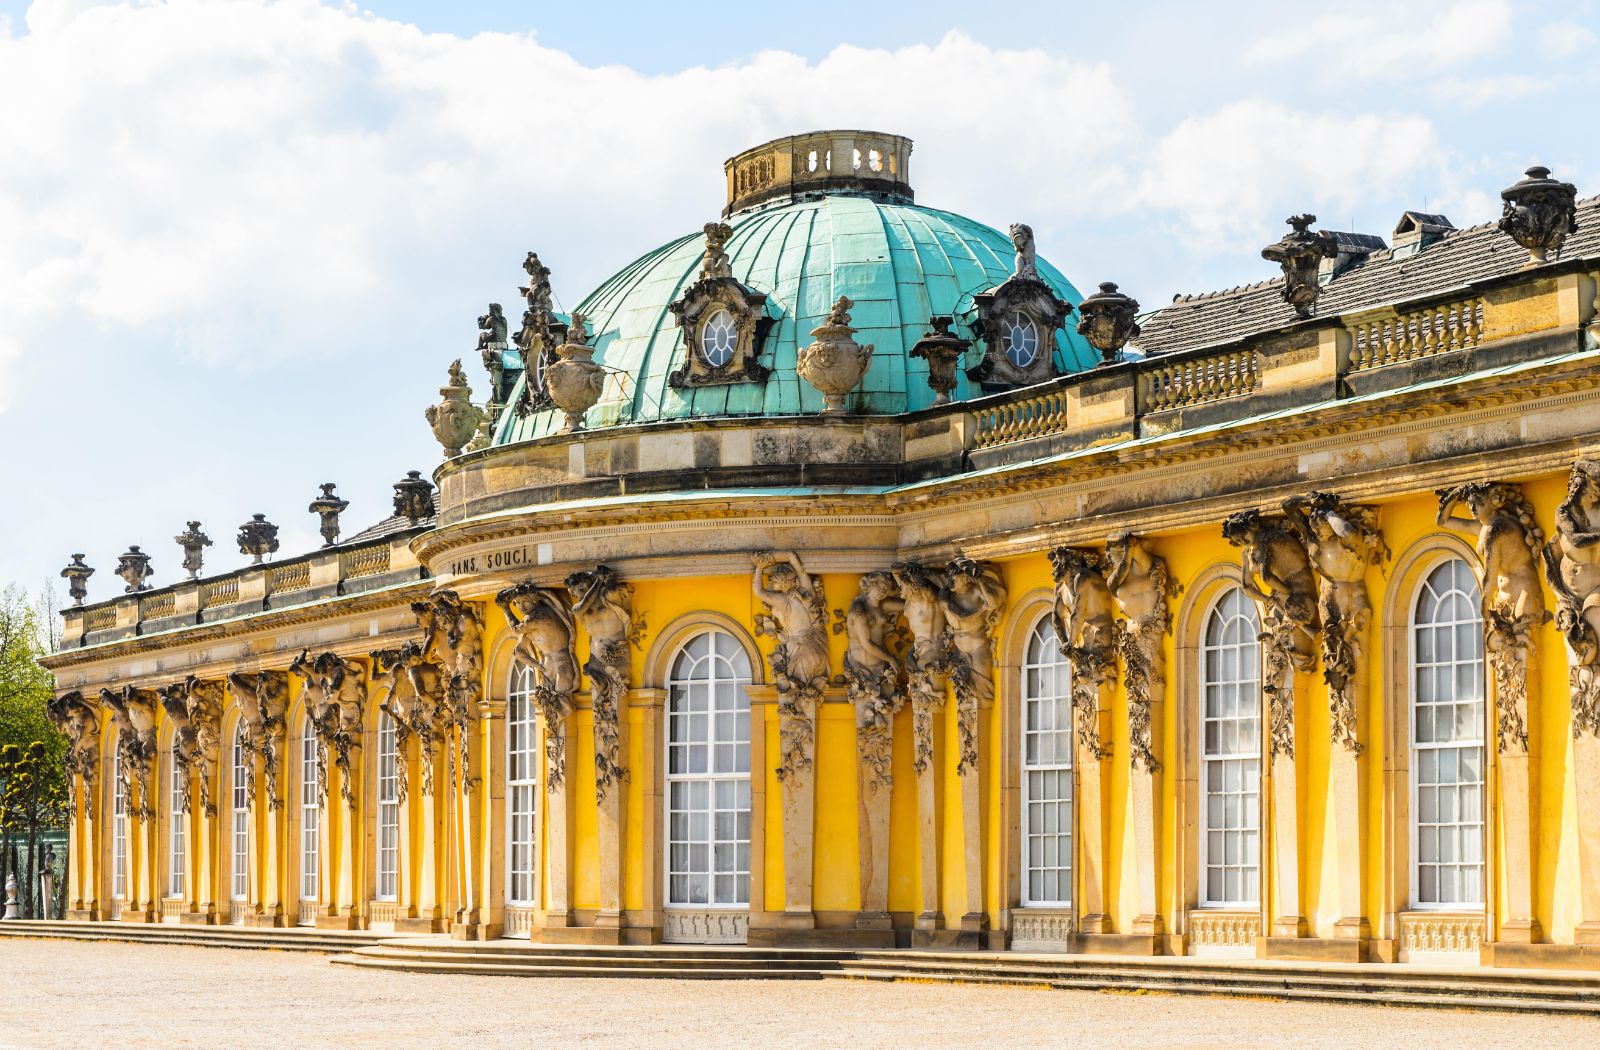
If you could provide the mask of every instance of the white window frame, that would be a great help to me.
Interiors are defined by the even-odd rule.
[[[1407,680],[1406,713],[1410,767],[1409,872],[1410,908],[1417,911],[1480,911],[1485,907],[1486,875],[1484,839],[1486,826],[1485,807],[1488,699],[1481,613],[1481,599],[1475,574],[1465,559],[1454,556],[1439,561],[1423,574],[1415,592],[1407,625]],[[1418,618],[1424,598],[1437,574],[1449,566],[1457,565],[1472,589],[1464,592],[1457,587],[1435,592],[1443,599],[1453,593],[1461,594],[1473,618],[1448,620],[1453,641],[1461,636],[1460,628],[1467,626],[1475,647],[1478,717],[1469,722],[1479,731],[1476,739],[1419,742],[1417,737],[1419,686]],[[1461,846],[1476,851],[1477,896],[1475,900],[1423,901],[1421,892],[1422,858],[1421,766],[1423,752],[1456,752],[1457,768],[1462,754],[1477,749],[1478,777],[1475,785],[1458,777],[1454,783],[1458,790],[1475,787],[1477,821],[1464,820],[1458,807],[1456,820],[1430,822],[1431,828],[1461,828]],[[1451,667],[1452,707],[1459,705],[1454,693],[1459,669],[1472,663],[1453,658],[1448,664],[1437,660],[1426,665],[1428,670]],[[1430,862],[1435,867],[1448,863],[1460,876],[1472,866],[1472,861],[1461,860],[1450,862]],[[1429,625],[1437,629],[1445,624],[1432,620]]]
[[[1039,322],[1029,312],[1016,308],[1003,322],[1004,326],[1001,333],[1001,351],[1011,365],[1019,369],[1028,369],[1037,364],[1042,348],[1042,342]],[[1031,332],[1033,343],[1029,357],[1024,361],[1019,361],[1012,351],[1020,346],[1013,338],[1020,332],[1025,335]]]
[[[300,877],[299,900],[315,902],[320,899],[320,863],[321,805],[319,801],[320,790],[316,735],[312,721],[308,716],[304,721],[301,744],[300,813]]]
[[[1020,826],[1020,907],[1071,908],[1075,894],[1075,793],[1073,755],[1075,746],[1071,707],[1071,671],[1067,659],[1061,654],[1053,617],[1048,613],[1040,617],[1027,636],[1019,681],[1019,757],[1021,787]],[[1044,880],[1053,872],[1063,892],[1053,897],[1033,894],[1035,840],[1065,843],[1065,864],[1040,865],[1038,872]],[[1053,773],[1065,788],[1053,797],[1034,797],[1033,773],[1042,779]],[[1036,738],[1042,750],[1047,743],[1055,745],[1054,762],[1030,760],[1030,738]],[[1035,832],[1032,820],[1038,806],[1041,827]],[[1056,817],[1054,830],[1047,830],[1052,813]]]
[[[530,666],[519,662],[512,665],[507,691],[506,734],[506,803],[505,896],[507,905],[525,908],[537,907],[539,892],[539,803],[540,739],[538,709],[533,698],[535,670]]]
[[[1220,622],[1224,635],[1233,621],[1242,619],[1250,640],[1259,636],[1259,614],[1253,601],[1238,586],[1230,586],[1215,599],[1202,620],[1198,651],[1199,671],[1198,722],[1199,866],[1198,907],[1205,909],[1259,909],[1261,881],[1261,798],[1263,699],[1261,688],[1262,661],[1259,641],[1213,643],[1212,624]],[[1247,714],[1211,716],[1209,703],[1211,687],[1236,687],[1242,701],[1244,690],[1250,683],[1241,670],[1231,681],[1211,681],[1210,654],[1232,651],[1242,656],[1253,648],[1255,656],[1254,707],[1255,731],[1246,738],[1255,747],[1207,754],[1207,726],[1213,722],[1242,729],[1250,721]],[[1241,861],[1229,864],[1225,855],[1217,866],[1223,869],[1224,883],[1229,869],[1241,869],[1241,885],[1248,883],[1255,891],[1255,896],[1237,899],[1213,898],[1210,892],[1213,829],[1224,837],[1235,836],[1240,845]],[[1211,803],[1214,794],[1223,799],[1224,807],[1230,795],[1240,798],[1241,812],[1252,817],[1251,825],[1212,828]],[[1215,793],[1210,788],[1210,771],[1213,764],[1226,773],[1229,763],[1240,763],[1241,788],[1231,791],[1225,786]],[[1236,597],[1239,611],[1224,617],[1223,605]],[[1254,792],[1247,789],[1250,762],[1254,762]]]
[[[168,882],[167,895],[169,899],[181,899],[185,893],[185,879],[186,857],[185,814],[183,804],[183,776],[178,757],[179,746],[175,740],[169,752],[169,782],[168,847]]]
[[[751,680],[750,658],[736,637],[723,629],[708,628],[688,638],[672,657],[665,707],[663,808],[665,812],[664,907],[682,910],[747,910],[749,906],[750,856],[750,827],[754,817],[751,801],[750,742],[751,712],[747,688]],[[696,837],[674,838],[675,795],[705,783],[707,805],[682,808],[686,822],[703,812],[706,823],[706,901],[681,899],[673,893],[673,877],[703,874],[692,865],[681,873],[675,865],[674,844],[681,842],[687,852],[702,842]],[[691,722],[696,712],[680,709],[679,701],[695,683],[707,687],[706,735],[675,741],[674,728]],[[702,745],[706,747],[706,772],[673,772],[674,744],[689,748]],[[741,810],[738,805],[718,806],[716,799],[720,785],[743,785],[745,832],[741,840],[737,828]],[[731,739],[720,739],[716,727],[718,713],[733,715],[734,729]],[[731,710],[718,711],[719,687],[731,688],[735,703]],[[718,872],[719,846],[735,851],[731,869]],[[734,821],[734,834],[719,838],[715,829],[719,815]],[[716,891],[718,876],[731,877],[735,888],[730,900]],[[732,770],[717,770],[717,755],[724,747],[732,757]],[[707,654],[698,658],[689,656],[690,647],[702,638],[707,638]],[[712,670],[708,678],[692,677],[702,662]],[[715,673],[725,661],[732,672],[724,677]],[[738,850],[742,844],[746,860],[742,867],[738,864]],[[742,715],[745,730],[741,741],[737,726]],[[742,877],[745,888],[741,901],[737,888]],[[719,652],[719,640],[726,639],[727,652]]]
[[[375,899],[381,901],[396,901],[398,894],[400,821],[399,816],[399,777],[403,775],[398,748],[396,726],[391,716],[380,712],[378,732],[376,792],[377,800],[377,822],[375,880]]]
[[[231,782],[232,806],[231,900],[244,901],[248,899],[249,853],[249,802],[246,788],[248,759],[244,745],[242,726],[236,726],[232,743],[232,778]]]
[[[704,363],[711,368],[723,368],[732,362],[738,350],[738,328],[737,323],[731,312],[724,307],[717,307],[700,328],[699,351]],[[711,342],[714,324],[718,332],[726,335],[727,344],[724,356],[714,359]],[[726,324],[719,324],[719,319],[726,319]]]
[[[113,799],[112,868],[112,899],[119,901],[126,900],[127,888],[128,802],[126,786],[122,774],[119,738],[113,742],[111,767]]]

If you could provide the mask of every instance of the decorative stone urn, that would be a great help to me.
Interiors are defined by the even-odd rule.
[[[325,547],[334,545],[340,533],[339,515],[350,505],[347,501],[335,495],[336,483],[321,483],[321,495],[312,501],[308,507],[308,512],[318,514],[320,521],[319,530],[324,542]]]
[[[1550,178],[1550,169],[1536,165],[1526,170],[1526,177],[1502,191],[1503,215],[1497,227],[1529,251],[1529,266],[1545,263],[1551,251],[1559,252],[1567,236],[1577,231],[1574,185]]]
[[[477,431],[484,416],[483,410],[469,401],[472,391],[465,377],[459,358],[449,366],[447,384],[439,389],[442,396],[440,403],[426,407],[425,415],[434,435],[441,445],[447,458],[458,456]]]
[[[424,519],[432,516],[436,512],[432,493],[434,487],[430,481],[421,477],[420,471],[408,471],[406,478],[394,484],[394,511],[397,516],[405,517],[414,526]]]
[[[174,541],[179,544],[184,553],[181,566],[188,574],[188,579],[193,580],[198,579],[203,565],[203,548],[213,545],[211,539],[201,530],[201,523],[197,521],[188,521],[186,531],[174,537]]]
[[[1115,364],[1122,348],[1139,333],[1140,329],[1135,320],[1139,307],[1138,301],[1119,292],[1114,282],[1102,282],[1097,293],[1084,300],[1078,307],[1080,317],[1076,329],[1101,355],[1101,365]]]
[[[241,553],[250,556],[253,564],[261,564],[267,556],[276,552],[280,546],[277,538],[278,526],[266,520],[265,514],[255,513],[251,519],[239,527],[236,539]]]
[[[605,369],[591,359],[595,348],[588,345],[588,331],[582,313],[573,312],[566,342],[556,349],[557,360],[548,366],[545,373],[545,383],[551,399],[565,414],[566,420],[562,433],[571,433],[582,429],[584,413],[599,400],[604,385]]]
[[[87,580],[96,571],[91,567],[87,566],[83,560],[85,556],[81,553],[71,554],[71,559],[68,565],[62,569],[60,575],[68,580],[69,594],[73,601],[74,606],[82,606],[87,595]]]
[[[826,323],[811,332],[814,342],[799,351],[797,371],[799,376],[824,395],[823,415],[836,415],[845,413],[845,398],[859,383],[867,371],[873,354],[873,345],[859,345],[853,338],[854,328],[850,326],[850,308],[855,304],[848,298],[841,295],[834,305]]]
[[[912,357],[926,359],[929,369],[927,383],[936,395],[933,406],[951,403],[951,394],[956,387],[958,366],[967,349],[972,345],[970,340],[962,339],[949,331],[954,319],[949,316],[935,316],[930,319],[931,330],[908,351]]]
[[[119,556],[116,574],[126,582],[125,593],[132,593],[150,589],[146,581],[153,573],[150,556],[140,550],[139,545],[131,545],[128,551]]]
[[[1311,232],[1307,229],[1318,217],[1309,213],[1290,217],[1286,222],[1294,228],[1278,242],[1263,249],[1262,258],[1280,264],[1285,280],[1282,296],[1301,318],[1310,318],[1315,303],[1320,294],[1319,271],[1321,259],[1337,257],[1337,245],[1332,235],[1324,231]]]

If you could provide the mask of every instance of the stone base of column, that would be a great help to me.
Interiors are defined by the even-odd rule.
[[[476,923],[453,923],[449,932],[452,940],[469,941],[483,941],[499,939],[502,931],[500,926],[495,924],[480,922]]]
[[[913,929],[921,931],[932,931],[939,930],[942,925],[942,916],[937,912],[921,912],[914,918]]]
[[[213,911],[193,911],[179,914],[179,925],[216,925],[219,920],[217,914]]]
[[[1164,932],[1164,923],[1161,915],[1138,915],[1133,921],[1131,929],[1133,934],[1139,936],[1160,937]]]
[[[1257,957],[1266,959],[1352,963],[1368,961],[1367,940],[1335,938],[1293,937],[1272,936],[1257,939]]]
[[[912,930],[911,947],[932,949],[974,951],[987,949],[987,935],[981,931],[956,929],[919,929]]]
[[[144,924],[156,921],[149,912],[133,908],[125,908],[116,920],[125,923]]]
[[[355,914],[333,915],[319,914],[316,918],[315,929],[341,930],[357,930],[363,928],[360,916]]]
[[[1371,937],[1370,923],[1363,917],[1346,917],[1336,921],[1334,927],[1334,939],[1368,941]]]
[[[263,912],[248,918],[247,925],[258,928],[286,928],[288,924],[284,916]],[[400,928],[397,920],[396,929]]]
[[[1600,921],[1581,922],[1576,926],[1574,936],[1575,943],[1579,945],[1600,945]]]
[[[1081,934],[1100,935],[1107,935],[1115,932],[1113,923],[1107,914],[1090,914],[1082,917],[1079,921],[1078,930]]]
[[[1542,941],[1539,922],[1534,919],[1511,919],[1501,923],[1497,941],[1518,944],[1532,944]]]
[[[893,927],[892,916],[888,911],[862,911],[857,913],[853,923],[853,928],[857,930],[892,931]]]
[[[1145,934],[1081,933],[1072,942],[1071,951],[1086,954],[1104,954],[1154,956],[1162,953],[1165,939],[1159,936]]]
[[[751,926],[747,932],[746,944],[752,947],[784,948],[878,949],[896,947],[894,930],[864,930],[851,927],[837,928],[807,928],[761,927]]]
[[[1550,969],[1600,970],[1600,944],[1522,944],[1498,942],[1484,945],[1482,962],[1486,965],[1501,967]]]
[[[1303,938],[1307,937],[1307,924],[1305,918],[1301,916],[1279,916],[1273,920],[1271,939]]]
[[[102,920],[99,908],[85,908],[83,909],[69,909],[66,914],[67,921],[82,922],[93,922]]]
[[[601,910],[595,914],[593,922],[594,928],[611,929],[621,928],[624,924],[624,916],[622,912]]]
[[[539,925],[545,928],[567,928],[573,926],[574,918],[572,911],[545,911],[540,916]]]

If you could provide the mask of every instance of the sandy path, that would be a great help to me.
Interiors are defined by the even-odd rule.
[[[0,1048],[169,1047],[273,1048],[320,1047],[603,1047],[846,1047],[857,1050],[879,1047],[1209,1047],[1436,1046],[1499,1047],[1596,1045],[1600,1020],[1193,997],[864,982],[694,982],[659,980],[546,979],[386,974],[332,967],[322,955],[132,944],[13,940],[0,941]]]

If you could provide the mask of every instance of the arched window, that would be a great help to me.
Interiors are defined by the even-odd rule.
[[[319,898],[320,825],[321,807],[317,742],[313,723],[309,717],[305,720],[301,743],[300,808],[301,870],[300,900],[315,901]]]
[[[706,364],[714,368],[719,368],[727,364],[733,357],[737,341],[737,327],[731,313],[724,309],[718,309],[704,324],[701,331],[701,352]]]
[[[1256,607],[1238,587],[1224,593],[1206,618],[1201,653],[1202,706],[1201,789],[1203,794],[1200,854],[1200,905],[1207,907],[1257,907],[1259,899],[1259,792],[1261,753],[1260,643]]]
[[[247,757],[242,727],[236,727],[232,744],[232,834],[231,897],[235,900],[246,900],[248,896],[248,863],[249,813],[247,789]]]
[[[1485,705],[1483,638],[1478,587],[1471,568],[1458,557],[1442,563],[1427,576],[1420,589],[1412,619],[1411,734],[1413,781],[1412,812],[1412,903],[1417,908],[1477,907],[1483,905],[1482,806]]]
[[[128,798],[121,767],[120,740],[113,742],[111,770],[113,787],[113,799],[112,898],[117,901],[126,900],[127,860],[127,832]]]
[[[538,788],[537,709],[533,700],[534,672],[531,667],[519,663],[512,666],[508,695],[506,735],[507,745],[507,873],[506,896],[507,904],[528,907],[537,906],[537,820]]]
[[[1028,640],[1022,671],[1022,890],[1022,905],[1071,907],[1073,884],[1072,756],[1073,752],[1069,664],[1061,654],[1053,619],[1046,615],[1035,625]]]
[[[397,898],[399,835],[399,779],[401,772],[399,765],[395,722],[387,713],[381,713],[379,721],[377,767],[378,836],[377,847],[376,894],[378,900],[391,901]]]
[[[1038,357],[1039,341],[1037,325],[1028,314],[1019,310],[1003,321],[1001,330],[1003,351],[1012,364],[1018,368],[1026,368],[1032,365]]]
[[[179,747],[175,741],[170,752],[169,773],[169,787],[168,844],[169,848],[168,869],[168,897],[181,898],[185,891],[185,868],[186,852],[184,798],[183,786],[184,772],[180,764]]]
[[[667,906],[736,907],[749,905],[750,833],[749,699],[745,688],[752,678],[748,657],[734,636],[711,629],[692,638],[675,657],[669,679],[667,753],[668,828]]]

